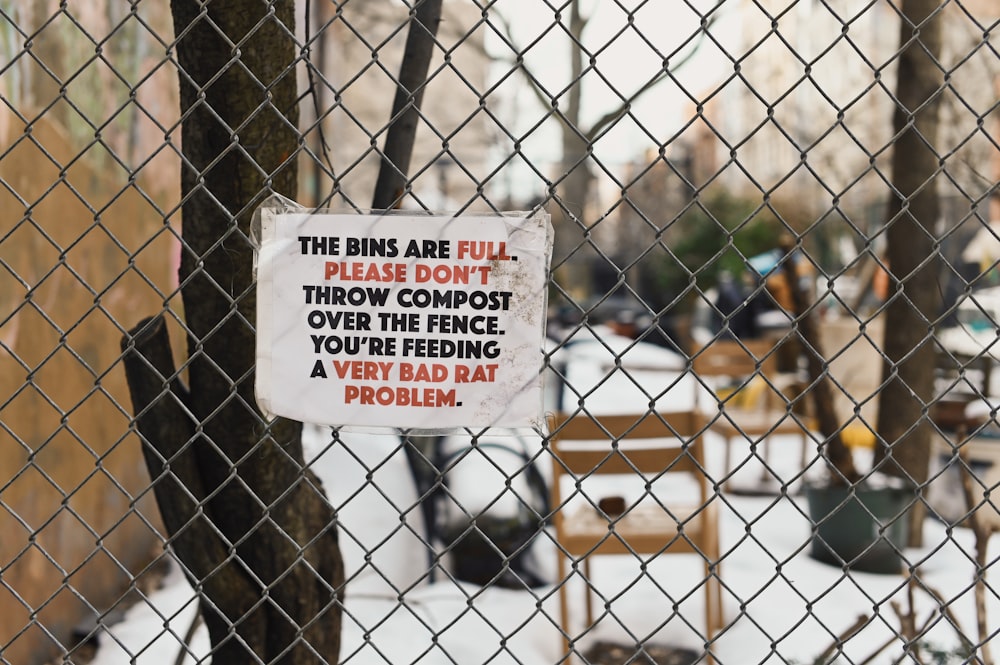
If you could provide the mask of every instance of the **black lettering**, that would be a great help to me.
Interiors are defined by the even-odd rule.
[[[404,288],[399,290],[396,297],[397,303],[403,307],[443,309],[457,309],[466,305],[475,310],[505,311],[509,309],[512,292],[506,291],[475,291],[469,292],[458,290],[437,290]]]
[[[450,240],[433,240],[425,239],[421,240],[413,239],[408,244],[404,256],[412,258],[423,258],[446,259],[450,258]]]
[[[324,286],[302,285],[305,293],[305,304],[346,305],[359,306],[367,303],[377,307],[384,306],[390,291],[389,287],[353,287],[348,289],[341,286]]]
[[[502,333],[499,329],[497,316],[438,314],[427,314],[427,332],[433,332],[452,334],[497,335]]]
[[[382,331],[401,332],[420,332],[419,314],[387,312],[377,312]]]
[[[376,238],[366,237],[362,238],[348,237],[346,240],[346,256],[353,256],[380,257],[394,257],[398,255],[397,239],[393,238]]]
[[[296,239],[300,242],[300,253],[306,255],[337,255],[339,252],[339,237],[300,236]]]
[[[498,357],[501,350],[497,340],[455,340],[432,338],[412,338],[408,337],[403,339],[402,348],[403,357],[432,358],[478,359],[483,358],[494,359]]]

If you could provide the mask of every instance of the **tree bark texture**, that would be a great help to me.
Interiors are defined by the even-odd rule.
[[[380,168],[373,197],[373,209],[387,209],[399,207],[405,191],[427,77],[442,13],[442,0],[424,0],[417,4],[410,22],[400,70]]]
[[[940,310],[940,260],[936,230],[939,213],[939,202],[935,184],[941,161],[935,150],[939,125],[938,102],[943,83],[943,73],[938,63],[941,52],[941,21],[939,0],[904,0],[894,119],[895,140],[891,165],[892,191],[887,212],[887,253],[892,285],[886,311],[883,379],[877,428],[881,445],[877,455],[885,470],[919,484],[927,481],[931,426],[925,413],[933,397],[935,358],[933,327]],[[918,504],[919,515],[914,515],[910,536],[911,545],[918,541],[922,513]]]
[[[124,342],[129,383],[154,487],[172,544],[201,598],[201,611],[211,638],[213,663],[337,663],[339,650],[341,610],[337,600],[343,585],[343,567],[336,536],[335,515],[316,479],[304,466],[300,424],[281,420],[269,423],[257,411],[254,398],[255,295],[249,227],[253,211],[271,193],[296,196],[295,154],[298,147],[293,2],[172,0],[182,113],[183,244],[180,277],[188,336],[189,392],[176,380],[162,321],[149,321]]]

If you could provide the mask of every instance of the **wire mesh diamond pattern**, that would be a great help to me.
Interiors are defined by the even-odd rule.
[[[0,589],[0,663],[258,663],[991,663],[1000,600],[991,581],[998,519],[997,332],[1000,328],[1000,122],[993,0],[613,0],[272,0],[72,3],[0,1]],[[301,424],[265,417],[254,400],[254,210],[275,193],[309,210],[466,213],[546,210],[554,231],[543,347],[537,351],[546,419],[530,431],[495,428],[438,431]],[[680,447],[651,461],[640,440],[650,426]],[[598,439],[569,444],[574,421],[596,427]]]

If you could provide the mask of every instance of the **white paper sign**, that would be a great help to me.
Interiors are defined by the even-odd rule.
[[[541,368],[547,270],[551,249],[549,216],[457,216],[288,213],[263,209],[261,215],[257,276],[258,280],[256,395],[263,413],[319,424],[431,429],[538,426],[542,420]]]

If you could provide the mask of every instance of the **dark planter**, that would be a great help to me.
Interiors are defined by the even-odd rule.
[[[815,526],[810,553],[814,559],[839,567],[844,566],[852,570],[875,573],[896,574],[902,572],[903,562],[900,551],[905,547],[907,532],[907,513],[914,491],[904,487],[885,487],[871,488],[861,485],[856,487],[828,486],[807,486],[805,490],[811,519]]]
[[[451,554],[452,562],[452,573],[456,579],[484,586],[493,585],[508,588],[536,587],[545,584],[535,571],[530,559],[530,544],[542,528],[538,521],[532,522],[522,516],[506,518],[498,518],[487,515],[478,515],[474,521],[449,525],[444,528],[441,535]]]

